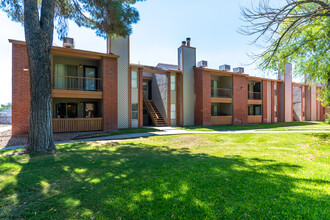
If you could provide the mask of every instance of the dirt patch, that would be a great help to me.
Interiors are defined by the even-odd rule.
[[[21,145],[25,145],[27,142],[28,135],[18,135],[12,136],[12,134],[11,130],[6,130],[8,131],[0,132],[0,147],[7,147]],[[56,142],[65,141],[69,141],[75,137],[76,137],[80,135],[90,134],[93,132],[77,132],[73,133],[55,133],[54,136],[54,141]]]

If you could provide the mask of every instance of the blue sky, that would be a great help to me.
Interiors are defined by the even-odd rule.
[[[256,52],[257,48],[248,44],[252,39],[246,36],[239,34],[238,30],[243,23],[240,19],[240,6],[250,6],[251,0],[234,0],[230,1],[216,0],[199,1],[195,0],[186,1],[180,0],[148,0],[144,2],[140,2],[135,5],[140,14],[140,19],[139,23],[133,26],[133,33],[131,37],[131,63],[138,63],[148,65],[157,65],[158,62],[177,64],[177,49],[186,37],[192,37],[192,46],[197,47],[197,60],[207,60],[210,68],[218,69],[218,65],[229,64],[233,67],[241,66],[245,66],[245,72],[252,75],[274,78],[274,76],[268,76],[260,72],[256,69],[256,65],[245,65],[252,61],[247,54],[250,52]],[[12,22],[2,10],[0,13],[0,63],[1,67],[0,78],[0,103],[11,102],[11,45],[8,41],[8,39],[24,40],[24,31],[22,25]],[[75,38],[76,48],[94,51],[105,52],[106,48],[105,40],[96,36],[94,31],[87,29],[78,27],[70,22],[69,36]],[[61,46],[62,44],[55,35],[54,41],[54,45]]]

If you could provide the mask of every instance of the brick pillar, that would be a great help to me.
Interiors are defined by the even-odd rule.
[[[267,107],[268,109],[267,102],[267,80],[263,80],[262,83],[262,95],[263,103],[262,107],[263,111],[263,123],[268,123],[267,116],[268,118],[267,113]]]
[[[170,126],[171,126],[171,72],[168,72],[167,75],[167,125]]]
[[[208,72],[204,72],[204,70],[202,69],[195,69],[194,76],[194,80],[195,100],[195,104],[194,117],[195,125],[206,126],[210,126],[211,124],[211,74]]]
[[[282,122],[281,117],[281,82],[277,82],[277,122]]]
[[[30,77],[28,59],[27,50],[25,45],[12,44],[12,49],[12,135],[28,134],[29,130],[30,108]]]
[[[139,110],[138,117],[138,126],[139,128],[143,128],[143,70],[141,67],[138,72],[138,112]]]
[[[275,121],[275,83],[273,80],[271,83],[271,122],[274,123]]]
[[[117,69],[118,64],[118,60],[115,58],[103,57],[102,61],[103,79],[103,127],[104,131],[118,130],[118,67]]]
[[[243,74],[242,76],[238,75],[233,75],[233,124],[236,125],[244,124],[248,124],[248,80]]]

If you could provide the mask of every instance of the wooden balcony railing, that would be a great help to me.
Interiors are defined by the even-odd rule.
[[[100,78],[94,78],[82,77],[70,76],[54,75],[53,80],[53,89],[70,90],[77,90],[96,91],[102,91],[102,79]]]
[[[260,92],[248,92],[248,99],[253,100],[261,100],[262,98],[262,93]]]
[[[103,118],[54,118],[53,121],[53,132],[72,132],[91,131],[98,131],[103,130]]]
[[[211,88],[211,97],[218,98],[232,98],[232,89],[216,88]]]

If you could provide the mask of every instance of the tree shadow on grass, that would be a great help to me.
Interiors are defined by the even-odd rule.
[[[0,217],[13,218],[162,218],[254,218],[325,218],[329,204],[329,197],[316,189],[310,189],[312,197],[301,192],[301,187],[304,183],[326,185],[330,183],[322,180],[298,179],[285,175],[281,171],[286,170],[297,172],[301,167],[295,165],[257,158],[247,159],[234,154],[223,157],[216,157],[205,154],[195,154],[186,149],[172,149],[166,146],[158,147],[141,143],[113,143],[97,146],[91,146],[87,144],[75,143],[62,148],[54,155],[38,155],[26,156],[26,162],[19,157],[10,157],[0,158],[2,162],[7,163],[11,166],[22,167],[15,180],[8,183],[1,191],[0,199],[3,199]],[[2,173],[9,172],[3,169]]]

